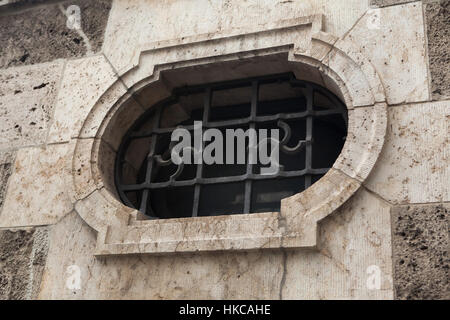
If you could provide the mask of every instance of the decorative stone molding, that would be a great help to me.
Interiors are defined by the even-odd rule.
[[[71,164],[72,179],[70,185],[71,198],[78,213],[86,223],[98,232],[96,254],[101,256],[123,254],[155,254],[183,252],[262,249],[267,248],[317,248],[318,223],[337,209],[358,190],[374,166],[383,145],[386,128],[387,106],[383,86],[374,68],[350,41],[337,38],[322,31],[322,15],[315,15],[297,19],[281,21],[264,30],[243,29],[154,43],[136,49],[133,65],[118,71],[119,79],[113,83],[95,104],[86,118],[75,142]],[[262,57],[275,54],[284,54],[288,61],[312,72],[308,79],[321,84],[340,96],[345,102],[349,110],[348,136],[342,152],[331,170],[315,184],[303,192],[282,200],[281,212],[211,217],[202,217],[162,220],[145,220],[140,213],[123,205],[117,197],[112,179],[115,156],[117,145],[128,128],[151,104],[142,104],[137,93],[152,88],[158,95],[150,97],[153,102],[159,101],[170,93],[161,76],[163,71],[234,61],[250,57]]]

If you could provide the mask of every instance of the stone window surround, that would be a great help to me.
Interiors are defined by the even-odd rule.
[[[384,88],[376,71],[368,61],[349,40],[343,40],[322,31],[322,14],[295,19],[285,20],[274,23],[262,30],[251,28],[228,31],[218,35],[202,35],[151,44],[137,49],[132,64],[117,72],[118,78],[94,105],[85,120],[76,141],[70,166],[69,192],[76,210],[86,223],[97,231],[97,242],[96,255],[101,256],[128,254],[160,254],[182,252],[292,248],[317,248],[318,223],[337,209],[358,190],[371,171],[383,146],[387,122],[387,106]],[[168,94],[160,75],[163,71],[227,61],[233,61],[248,57],[260,57],[275,53],[286,53],[289,61],[301,64],[320,73],[320,84],[340,96],[348,108],[348,135],[343,150],[330,171],[320,180],[303,192],[282,200],[280,212],[158,220],[144,220],[140,213],[123,205],[114,194],[113,172],[110,165],[115,159],[114,149],[129,126],[144,111],[139,102],[138,92],[149,87]],[[155,102],[162,97],[155,96]]]

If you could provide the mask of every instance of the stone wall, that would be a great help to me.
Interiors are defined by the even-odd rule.
[[[427,24],[427,29],[430,65],[430,70],[431,74],[433,99],[439,100],[440,99],[444,100],[450,98],[450,48],[448,44],[448,40],[450,37],[450,1],[446,0],[427,3],[425,7],[425,12]]]
[[[450,299],[449,268],[449,228],[450,222],[449,205],[411,205],[396,207],[392,210],[394,260],[394,280],[397,299]]]
[[[24,299],[36,299],[39,293],[42,276],[46,261],[48,246],[47,230],[44,226],[40,228],[30,228],[18,230],[14,229],[6,230],[0,230],[0,300],[9,299],[19,300]]]
[[[47,62],[62,58],[75,58],[99,52],[101,48],[109,12],[111,5],[111,0],[90,1],[86,0],[77,1],[50,1],[55,4],[45,5],[46,1],[37,1],[40,5],[34,4],[35,1],[30,1],[33,5],[23,8],[20,1],[13,6],[0,8],[0,27],[2,31],[0,35],[0,58],[0,68],[6,68],[14,66],[20,66]],[[69,5],[78,5],[83,13],[82,20],[82,34],[77,30],[69,29],[65,26],[67,21],[66,12]]]
[[[449,299],[449,238],[450,166],[449,153],[450,89],[449,66],[450,1],[337,0],[279,1],[233,1],[182,0],[170,1],[122,0],[24,1],[0,1],[0,169],[0,299],[96,298],[113,299],[127,298],[166,299],[334,299]],[[72,159],[82,125],[89,120],[96,101],[110,101],[104,93],[123,76],[122,71],[134,64],[138,50],[150,44],[172,40],[183,41],[199,35],[218,36],[231,31],[245,33],[250,27],[262,30],[280,20],[310,16],[323,13],[323,31],[353,45],[372,64],[382,81],[388,105],[388,124],[384,146],[374,168],[359,190],[342,206],[321,222],[316,250],[280,249],[237,252],[233,251],[102,257],[96,256],[97,234],[80,215],[80,210],[68,190],[74,175],[89,182],[90,176],[83,171],[83,159]],[[81,30],[67,28],[66,10],[72,4],[81,8]],[[375,265],[380,272],[381,286],[375,290],[367,288],[368,269]],[[117,90],[124,93],[129,89],[125,80]]]

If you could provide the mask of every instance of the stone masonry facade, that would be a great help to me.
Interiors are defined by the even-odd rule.
[[[449,265],[450,229],[450,0],[301,0],[287,1],[265,0],[94,0],[0,0],[0,299],[428,299],[450,299]],[[148,96],[153,104],[165,96],[171,84],[182,83],[183,72],[191,72],[192,78],[213,79],[210,70],[222,70],[222,77],[251,73],[262,74],[266,69],[281,70],[289,68],[338,93],[349,109],[349,135],[341,155],[327,176],[304,192],[282,201],[281,212],[245,217],[209,217],[159,223],[139,221],[139,213],[123,207],[114,191],[113,167],[117,146],[127,128],[147,108],[141,97]],[[80,11],[80,28],[70,27],[70,7]],[[375,275],[381,281],[374,287],[369,284]]]

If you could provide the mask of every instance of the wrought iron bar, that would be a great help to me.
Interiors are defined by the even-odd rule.
[[[287,178],[304,177],[304,189],[312,185],[312,177],[325,174],[330,168],[313,169],[314,119],[333,115],[342,115],[347,125],[346,108],[334,95],[315,84],[295,79],[292,73],[238,80],[179,88],[174,90],[172,96],[152,107],[150,112],[136,122],[125,136],[124,140],[119,148],[115,175],[116,183],[120,197],[127,205],[132,206],[131,202],[125,194],[129,192],[139,193],[139,210],[144,213],[156,217],[149,205],[152,190],[170,188],[194,186],[194,193],[192,201],[192,217],[198,216],[200,208],[202,189],[208,185],[212,185],[245,182],[243,212],[248,213],[252,212],[252,195],[254,181],[267,180],[276,180],[280,178]],[[205,129],[246,126],[250,129],[256,129],[258,124],[262,124],[274,122],[285,131],[285,135],[280,144],[280,151],[290,155],[297,154],[304,149],[305,168],[301,170],[285,171],[281,170],[275,175],[262,175],[253,173],[253,164],[249,161],[246,166],[246,173],[242,175],[210,178],[203,178],[203,162],[197,163],[195,178],[181,181],[177,179],[182,172],[184,166],[179,166],[166,182],[153,182],[155,167],[166,166],[170,164],[170,160],[163,160],[161,156],[155,154],[158,141],[161,135],[169,134],[180,127],[160,128],[161,115],[163,108],[178,101],[181,96],[188,95],[195,93],[204,93],[202,125]],[[302,111],[264,115],[257,115],[259,104],[259,91],[262,84],[288,82],[291,86],[305,88],[306,111]],[[251,86],[251,94],[250,113],[249,117],[218,121],[209,121],[210,117],[212,98],[214,91]],[[143,174],[146,175],[142,183],[125,185],[123,182],[122,171],[125,160],[125,151],[132,140],[150,138],[150,148]],[[306,131],[305,140],[299,141],[295,147],[288,147],[291,132],[291,128],[284,120],[301,120],[306,119]],[[314,110],[314,92],[319,92],[330,100],[335,108],[324,110]],[[152,129],[145,132],[138,130],[150,117],[153,122]],[[194,131],[194,125],[181,126],[188,131]],[[288,99],[276,101],[278,103],[293,103]],[[202,138],[201,148],[204,148],[204,143]]]

